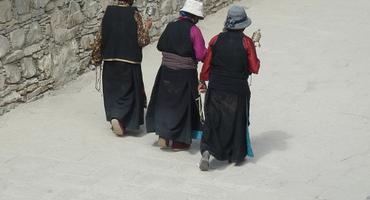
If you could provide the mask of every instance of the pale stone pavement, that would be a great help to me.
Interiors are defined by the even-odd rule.
[[[200,172],[197,166],[199,159],[199,141],[195,141],[188,152],[164,152],[154,145],[157,137],[153,134],[137,133],[121,138],[114,137],[105,121],[101,95],[94,90],[94,72],[88,73],[59,90],[51,93],[41,100],[21,106],[0,118],[0,200],[99,200],[144,199],[202,199],[307,200],[311,199],[324,200],[364,200],[370,198],[370,134],[369,57],[370,45],[367,38],[370,33],[368,8],[370,4],[368,0],[360,0],[355,3],[343,0],[304,0],[297,2],[293,0],[274,1],[270,0],[243,1],[237,3],[248,7],[248,12],[254,23],[246,33],[250,34],[258,28],[262,29],[262,48],[257,50],[262,62],[261,74],[252,78],[252,98],[251,135],[256,157],[239,167],[216,161],[211,161],[212,169],[208,172]],[[153,44],[145,49],[143,68],[148,97],[160,62],[160,55]],[[200,25],[207,41],[222,28],[227,9],[223,9],[216,14],[208,16]]]

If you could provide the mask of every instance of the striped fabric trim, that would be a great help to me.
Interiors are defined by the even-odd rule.
[[[141,62],[137,62],[124,59],[116,58],[110,58],[108,59],[102,59],[105,61],[113,61],[124,62],[132,64],[141,64]]]

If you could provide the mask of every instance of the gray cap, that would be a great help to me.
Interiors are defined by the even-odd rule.
[[[225,22],[225,27],[226,29],[235,30],[243,29],[251,25],[251,20],[247,15],[243,7],[234,5],[229,9],[226,21]]]

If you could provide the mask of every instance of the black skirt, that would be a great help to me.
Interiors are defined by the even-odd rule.
[[[196,104],[196,100],[199,96],[197,89],[198,82],[196,69],[187,69],[175,70],[168,68],[165,66],[161,66],[158,72],[153,88],[152,93],[147,112],[146,119],[147,132],[156,132],[156,134],[163,138],[185,143],[187,144],[191,144],[192,138],[192,130],[199,130],[200,126],[200,122],[199,111]]]
[[[107,121],[111,121],[113,119],[118,119],[123,124],[125,128],[138,130],[144,121],[144,109],[146,102],[146,98],[142,76],[141,66],[137,64],[131,64],[123,62],[110,61],[108,62],[104,62],[103,73],[103,88],[105,112]]]
[[[208,151],[218,160],[228,160],[236,163],[243,161],[247,154],[248,149],[247,146],[247,133],[249,113],[249,106],[250,92],[242,94],[223,90],[218,90],[213,88],[209,88],[206,94],[205,105],[205,121],[201,146],[201,152]]]

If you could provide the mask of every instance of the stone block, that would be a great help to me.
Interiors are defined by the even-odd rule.
[[[26,78],[30,78],[36,75],[37,71],[35,64],[33,61],[34,60],[30,57],[27,57],[23,58],[21,62],[22,76]]]
[[[55,7],[56,7],[54,2],[52,1],[50,1],[45,7],[45,11],[48,12],[52,11],[52,9],[53,11]]]
[[[24,23],[32,18],[32,14],[30,13],[26,14],[25,14],[18,16],[18,18],[17,22],[20,23]]]
[[[153,10],[155,10],[155,12],[151,17],[153,21],[156,21],[160,19],[162,15],[162,12],[165,12],[163,11],[161,11],[160,8],[161,5],[160,5],[156,3],[151,3],[147,4],[147,7],[152,7]],[[145,19],[146,15],[145,17],[146,14],[143,14]]]
[[[173,12],[173,9],[172,4],[173,0],[163,0],[160,6],[160,9],[161,15],[165,15]]]
[[[29,31],[27,35],[27,44],[33,44],[40,41],[41,40],[43,35],[42,34],[41,28],[39,23],[38,22],[34,22],[32,23],[31,23]]]
[[[31,0],[14,0],[14,6],[15,10],[17,13],[23,15],[21,14],[26,14],[30,12],[31,2]]]
[[[147,2],[146,0],[136,0],[135,3],[136,6],[139,7],[145,7]]]
[[[97,16],[97,14],[100,8],[100,6],[97,2],[93,1],[88,1],[90,2],[85,3],[84,7],[82,11],[85,16],[90,19],[91,19]]]
[[[94,38],[94,35],[90,34],[91,35],[86,35],[82,37],[81,36],[80,45],[81,48],[86,50],[91,49],[91,44],[94,40],[95,36]]]
[[[74,0],[70,0],[69,5],[69,13],[74,13],[81,10],[81,8],[79,4],[79,3]]]
[[[22,28],[14,30],[10,34],[10,39],[13,49],[21,49],[25,43],[25,39],[26,35],[25,34],[25,30]]]
[[[0,106],[2,106],[10,104],[15,102],[19,100],[20,98],[21,100],[21,95],[18,93],[14,91],[12,92],[8,95],[6,96],[1,100],[0,101]]]
[[[4,89],[6,85],[5,84],[6,77],[5,74],[0,74],[0,90],[3,90]]]
[[[57,28],[54,32],[54,38],[57,44],[61,44],[65,43],[65,42],[70,40],[75,37],[79,33],[80,29],[81,28],[77,26],[71,29],[59,28]]]
[[[32,4],[33,6],[33,8],[38,9],[44,8],[49,2],[51,0],[33,0]]]
[[[36,59],[37,60],[41,59],[44,55],[45,55],[43,50],[41,50],[37,52],[33,54],[32,53],[32,58]]]
[[[169,16],[165,15],[167,16],[163,16],[160,21],[162,26],[162,24],[167,24],[169,21]]]
[[[26,95],[26,99],[28,102],[33,100],[33,99],[41,94],[45,93],[46,91],[50,89],[48,85],[40,86],[40,84],[37,88],[37,89],[34,90]]]
[[[79,58],[83,59],[83,58],[87,57],[91,57],[91,51],[84,51],[80,53],[79,54]]]
[[[71,40],[71,41],[67,43],[57,52],[55,54],[53,53],[54,68],[53,69],[53,76],[56,81],[55,85],[58,87],[69,81],[74,79],[77,75],[77,71],[78,72],[80,68],[79,57],[77,56],[78,50],[79,49],[77,41],[73,40]]]
[[[38,84],[33,84],[29,85],[26,89],[26,92],[29,93],[35,90],[39,87]]]
[[[9,65],[5,65],[4,67],[6,74],[6,78],[7,76],[6,82],[12,84],[18,83],[21,79],[21,72],[17,65],[13,64],[7,64]]]
[[[24,57],[24,52],[21,50],[17,50],[15,51],[6,57],[5,56],[4,63],[5,64],[11,63],[20,59]]]
[[[48,80],[39,81],[39,86],[43,86],[41,87],[46,86],[49,88],[53,87],[53,83],[56,82],[52,79],[48,79]]]
[[[52,32],[51,29],[51,25],[50,24],[46,24],[44,28],[44,33],[47,39],[48,38],[50,37]]]
[[[27,79],[21,83],[16,86],[18,86],[16,90],[18,92],[22,95],[24,95],[26,92],[27,94],[26,90],[29,86],[35,84],[37,85],[38,81],[39,82],[37,78],[35,77],[36,78]]]
[[[0,23],[4,23],[10,21],[12,18],[12,13],[11,4],[10,0],[0,0]]]
[[[56,0],[54,1],[56,6],[59,8],[65,7],[68,3],[70,0]]]
[[[81,11],[79,11],[81,10],[77,11],[69,15],[67,20],[68,28],[71,28],[76,26],[82,23],[83,21],[84,23],[85,17]]]
[[[51,55],[52,54],[49,54],[45,56],[39,60],[38,61],[38,65],[37,65],[39,70],[44,73],[46,77],[43,78],[47,78],[50,77],[52,69],[54,65]]]
[[[89,58],[91,57],[86,57],[82,59],[81,58],[80,65],[80,70],[81,72],[85,72],[85,71],[88,67],[91,59]]]
[[[51,14],[51,20],[50,18],[51,23],[51,27],[54,32],[59,28],[67,28],[67,24],[66,23],[67,17],[61,10],[57,10]]]
[[[179,0],[173,0],[171,1],[172,3],[172,10],[175,11],[179,11],[180,9],[181,4],[180,4]]]
[[[1,90],[0,91],[0,99],[5,97],[5,96],[9,94],[13,91],[17,90],[18,86],[16,85],[7,85],[7,82],[5,82],[6,86],[5,89]]]
[[[9,40],[5,37],[1,35],[0,36],[0,58],[1,58],[6,55],[9,51],[10,49],[10,45]]]
[[[79,24],[81,24],[84,20],[85,16],[82,14],[80,4],[73,0],[69,2],[69,14],[67,20],[68,28],[70,28],[74,27]]]
[[[41,50],[41,46],[39,45],[42,45],[38,43],[33,45],[32,45],[25,48],[24,50],[24,54],[25,56],[29,56],[35,53],[36,52],[40,51]]]

